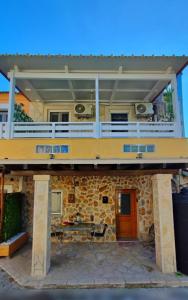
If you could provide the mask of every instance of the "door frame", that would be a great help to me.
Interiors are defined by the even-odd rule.
[[[137,191],[136,189],[120,188],[116,188],[115,191],[115,216],[116,232],[116,239],[118,238],[117,227],[117,211],[118,207],[117,205],[118,193],[122,191],[126,192],[130,192],[133,193],[134,200],[135,206],[135,217],[136,227],[135,225],[136,231],[135,238],[132,239],[138,238],[138,219],[137,202],[136,191]]]

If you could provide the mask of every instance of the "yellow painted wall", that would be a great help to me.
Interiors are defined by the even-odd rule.
[[[74,113],[74,107],[75,103],[67,103],[63,100],[62,103],[47,103],[30,101],[23,95],[18,92],[15,96],[16,103],[22,104],[25,112],[36,122],[45,122],[49,121],[49,115],[51,110],[55,112],[59,111],[65,112],[69,112],[70,122],[91,122],[95,121],[95,117],[89,118],[78,118]],[[135,105],[130,103],[126,105],[118,104],[116,105],[100,104],[100,121],[111,121],[110,116],[111,112],[118,113],[123,112],[128,114],[128,121],[136,121],[137,117],[135,113]],[[9,92],[2,92],[0,95],[0,104],[8,103]],[[78,102],[82,104],[82,101]],[[144,120],[144,118],[141,119]]]
[[[15,102],[18,104],[22,104],[23,108],[26,113],[29,113],[29,109],[30,101],[23,95],[19,93],[15,94]],[[8,104],[9,94],[9,92],[0,92],[0,104]]]
[[[10,159],[49,159],[49,154],[39,154],[35,153],[35,149],[37,144],[56,145],[69,145],[70,149],[69,153],[60,154],[56,154],[54,158],[61,159],[95,159],[99,155],[101,159],[136,159],[136,153],[123,153],[123,144],[155,144],[156,150],[154,153],[144,153],[143,158],[159,159],[162,158],[188,158],[188,139],[154,138],[147,139],[145,138],[138,139],[134,138],[128,138],[124,139],[122,138],[96,139],[92,138],[80,139],[70,139],[24,139],[0,140],[0,160],[5,158]]]
[[[37,122],[49,121],[49,117],[50,111],[57,112],[69,112],[70,120],[68,121],[73,122],[91,122],[95,121],[95,117],[89,118],[78,118],[74,113],[74,103],[55,103],[47,104],[40,102],[31,102],[30,107],[30,111],[29,113],[33,120]],[[100,121],[110,121],[110,113],[114,112],[115,113],[124,113],[122,112],[128,113],[128,119],[129,121],[133,121],[137,120],[137,118],[135,114],[135,109],[134,104],[124,105],[110,105],[100,104]]]

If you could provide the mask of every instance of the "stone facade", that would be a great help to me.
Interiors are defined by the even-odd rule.
[[[58,216],[52,215],[51,220],[52,226],[60,224],[64,221],[70,221],[74,220],[77,212],[79,212],[83,221],[88,222],[92,221],[97,224],[104,223],[108,223],[108,228],[105,237],[105,241],[112,241],[116,240],[115,200],[115,193],[116,189],[135,189],[137,198],[137,221],[138,227],[137,232],[139,240],[147,240],[148,236],[148,231],[153,222],[152,194],[151,175],[147,175],[143,176],[72,176],[51,176],[51,190],[62,190],[63,194],[62,212],[62,216]],[[33,177],[28,176],[23,178],[22,189],[26,196],[24,204],[24,227],[32,236],[33,210],[34,186]],[[87,236],[72,235],[66,238],[69,239],[87,241]],[[69,194],[75,194],[75,203],[69,203]],[[108,199],[108,204],[102,204],[102,197],[107,195]],[[13,185],[18,182],[16,178],[12,182]],[[15,188],[14,191],[18,191]]]

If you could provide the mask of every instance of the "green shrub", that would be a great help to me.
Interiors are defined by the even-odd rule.
[[[22,105],[18,104],[15,104],[14,118],[14,122],[31,122],[33,121],[32,118],[27,115],[23,109]]]
[[[6,194],[5,198],[4,207],[3,229],[3,235],[2,233],[3,241],[9,240],[8,239],[10,238],[20,232],[21,232],[22,228],[22,204],[23,194],[21,193],[9,193],[11,194]]]

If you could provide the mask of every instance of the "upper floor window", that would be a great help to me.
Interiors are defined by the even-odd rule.
[[[8,111],[4,110],[1,110],[0,113],[0,122],[7,122],[8,118]]]
[[[125,152],[129,152],[127,153],[131,152],[136,153],[142,152],[140,153],[149,152],[155,152],[155,145],[153,144],[145,144],[147,145],[143,144],[125,144],[123,148],[124,153]]]
[[[50,112],[50,122],[69,122],[69,112]]]
[[[111,121],[114,122],[127,122],[128,120],[128,113],[111,113]]]
[[[69,146],[67,145],[36,145],[36,153],[45,153],[49,154],[54,153],[52,154],[61,153],[68,153],[69,151]]]

